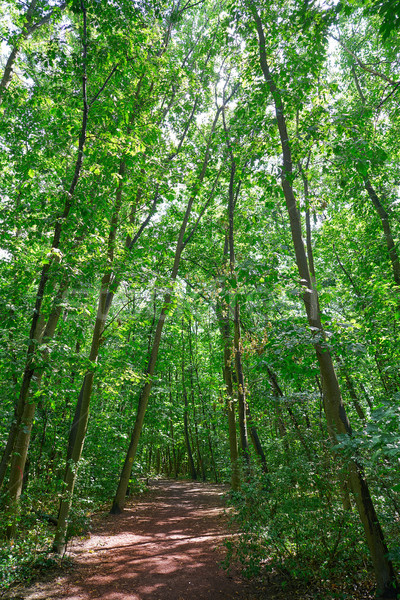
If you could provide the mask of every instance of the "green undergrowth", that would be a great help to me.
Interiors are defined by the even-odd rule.
[[[231,563],[239,563],[246,577],[264,580],[279,579],[279,587],[314,589],[312,598],[331,599],[369,598],[374,585],[372,567],[359,518],[356,509],[344,510],[340,501],[340,494],[327,485],[326,481],[332,481],[331,476],[325,479],[318,474],[320,469],[306,464],[297,457],[298,465],[288,467],[283,464],[275,465],[273,474],[252,473],[250,481],[242,484],[240,491],[228,493],[228,503],[233,509],[231,518],[239,534],[225,541],[227,552],[224,566],[228,568]],[[393,519],[393,506],[379,498],[378,490],[374,490],[380,511],[380,518],[390,545],[391,555],[398,567],[400,530],[398,520]],[[293,598],[298,598],[292,591]]]
[[[6,519],[1,529],[0,550],[0,592],[6,590],[17,583],[29,583],[41,577],[44,573],[48,574],[50,570],[57,569],[68,560],[67,556],[62,557],[52,554],[51,547],[55,532],[55,525],[49,521],[49,517],[53,520],[57,515],[54,507],[44,506],[37,502],[32,502],[31,498],[24,498],[21,504],[21,509],[17,519],[17,532],[14,540],[6,540],[5,530],[8,523]],[[74,505],[68,529],[68,539],[75,536],[86,536],[90,529],[91,515],[83,504]]]
[[[34,514],[25,512],[26,506],[23,507],[18,519],[18,533],[15,539],[10,541],[6,540],[3,531],[0,546],[0,592],[6,590],[11,586],[21,582],[28,583],[38,578],[44,572],[59,566],[61,558],[50,554],[49,550],[54,532],[54,528]]]
[[[5,518],[0,526],[0,592],[8,589],[17,583],[29,583],[41,577],[43,573],[53,569],[58,569],[68,561],[67,555],[60,557],[53,554],[51,548],[55,533],[55,524],[51,522],[57,517],[58,505],[54,500],[50,501],[36,480],[27,490],[21,498],[20,512],[17,518],[17,532],[15,538],[10,541],[6,539],[6,529],[9,521]],[[89,479],[84,467],[80,473],[78,482],[81,492],[75,495],[68,526],[67,535],[67,540],[78,536],[85,537],[90,532],[93,514],[99,510],[106,510],[110,502],[110,490],[102,488]],[[144,478],[133,476],[130,481],[129,496],[140,494],[146,491],[148,487]]]

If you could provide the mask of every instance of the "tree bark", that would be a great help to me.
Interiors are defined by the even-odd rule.
[[[64,485],[63,496],[60,503],[56,535],[53,544],[53,550],[59,554],[64,554],[66,545],[66,532],[76,478],[78,465],[82,453],[86,432],[89,415],[89,407],[94,378],[94,368],[85,373],[78,400],[79,412],[79,417],[75,418],[71,431],[67,453],[68,457],[64,479]],[[104,327],[107,315],[105,304],[107,296],[108,286],[107,275],[102,279],[102,286],[100,292],[96,320],[92,338],[89,360],[94,366],[97,361],[101,337]]]
[[[362,422],[366,422],[366,416],[362,407],[360,403],[352,381],[347,372],[344,370],[345,379],[347,387],[355,409],[358,415]]]
[[[184,401],[184,435],[190,473],[192,479],[197,481],[197,472],[194,463],[191,444],[190,440],[190,436],[188,418],[188,414],[189,410],[186,387],[185,382],[185,369],[184,358],[183,327],[182,329],[182,393]]]
[[[186,450],[188,457],[189,469],[191,478],[195,480],[197,479],[197,473],[193,458],[192,447],[190,442],[189,425],[189,420],[188,416],[189,408],[186,389],[185,385],[184,372],[183,374],[184,368],[182,365],[182,391],[183,399],[185,406],[183,417],[183,428],[185,435],[185,440]]]
[[[178,466],[176,452],[174,435],[174,431],[172,419],[170,419],[170,432],[172,447],[172,457],[174,473],[175,478],[179,477],[178,476]],[[172,392],[170,392],[170,401],[172,405]]]
[[[232,343],[228,310],[224,313],[221,306],[217,304],[216,310],[224,348],[223,376],[226,390],[226,405],[228,420],[228,430],[231,470],[231,488],[235,491],[239,490],[241,486],[241,479],[238,450],[236,426],[235,408],[233,392],[233,386],[231,360],[231,343]]]
[[[59,554],[63,554],[65,550],[67,525],[73,494],[79,461],[82,453],[89,415],[89,409],[93,386],[94,376],[94,369],[97,362],[103,333],[108,314],[111,307],[115,291],[109,291],[113,278],[112,266],[114,259],[114,250],[120,211],[122,203],[122,194],[123,178],[125,174],[125,162],[121,159],[118,173],[120,177],[117,189],[114,207],[109,230],[107,249],[107,258],[109,266],[101,281],[96,318],[93,330],[89,360],[93,367],[88,370],[84,376],[68,441],[66,467],[64,478],[64,490],[59,509],[57,529],[53,545],[54,550]]]
[[[255,451],[260,460],[262,469],[264,473],[268,473],[268,468],[266,459],[263,447],[260,440],[257,429],[252,419],[250,409],[248,403],[246,403],[247,420],[249,427],[250,435]]]
[[[234,360],[236,377],[238,400],[238,416],[240,437],[241,453],[248,467],[250,462],[247,425],[246,396],[245,385],[242,364],[241,331],[240,330],[240,309],[238,299],[236,298],[233,311],[234,315]],[[225,114],[223,114],[225,135],[231,163],[228,196],[228,227],[227,236],[229,259],[230,276],[235,282],[235,288],[237,288],[237,279],[235,270],[234,223],[234,214],[236,202],[240,188],[240,182],[238,183],[235,195],[235,186],[236,164],[228,131],[225,120]]]
[[[278,414],[281,421],[282,417],[280,409],[280,403],[279,399],[283,399],[283,400],[291,421],[296,430],[297,436],[300,442],[303,447],[308,460],[311,464],[312,461],[310,450],[305,439],[303,435],[299,424],[291,408],[288,403],[285,399],[283,392],[278,383],[275,373],[274,374],[268,366],[267,368],[268,376],[276,397],[279,408]],[[283,424],[283,430],[286,434],[286,428]]]
[[[31,387],[24,388],[24,401],[23,408],[20,418],[17,414],[17,420],[16,425],[10,433],[14,433],[14,440],[12,435],[9,436],[7,451],[12,454],[6,501],[6,506],[11,514],[11,523],[7,529],[7,535],[8,539],[13,539],[16,531],[16,519],[18,511],[19,502],[24,482],[24,475],[31,435],[32,426],[36,408],[36,403],[31,396]],[[62,310],[61,302],[63,293],[54,306],[53,310],[47,322],[44,332],[40,334],[35,343],[48,342],[53,338]],[[43,369],[36,374],[35,379],[36,387],[40,388],[43,375]],[[44,361],[48,356],[48,351],[44,350],[42,356]],[[7,459],[6,451],[2,458]],[[4,460],[4,473],[7,464]],[[40,331],[43,329],[39,327]]]
[[[371,200],[381,221],[383,231],[392,267],[393,277],[396,286],[400,287],[400,263],[393,237],[388,213],[384,208],[378,196],[369,179],[366,177],[364,180],[365,189],[366,189]]]
[[[211,436],[210,429],[211,428],[207,427],[207,435],[208,445],[210,453],[210,456],[214,474],[215,483],[218,483],[219,481],[217,469],[215,461],[214,453]],[[196,379],[199,395],[201,403],[204,422],[208,427],[209,420],[206,415],[205,402],[200,384],[199,376],[197,366],[195,368],[196,375]]]
[[[238,398],[238,404],[239,426],[241,446],[241,451],[247,465],[248,467],[250,461],[247,422],[247,405],[245,384],[242,363],[242,353],[240,327],[240,312],[238,300],[236,299],[234,313],[234,340],[235,362],[235,367],[237,384]]]
[[[194,379],[193,375],[194,367],[194,360],[192,344],[192,339],[191,320],[189,317],[188,328],[189,354],[189,359],[190,387],[193,418],[195,432],[196,448],[197,458],[198,464],[198,468],[201,472],[203,482],[206,481],[206,472],[204,463],[204,459],[202,454],[200,446],[199,431],[195,401],[194,386]]]

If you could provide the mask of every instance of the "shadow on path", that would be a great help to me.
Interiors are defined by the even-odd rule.
[[[224,556],[223,540],[229,535],[224,508],[223,494],[227,490],[222,486],[193,482],[159,480],[151,482],[150,493],[128,505],[122,515],[116,516],[104,515],[88,540],[74,542],[69,549],[76,565],[68,575],[57,576],[55,580],[46,583],[38,582],[22,595],[10,597],[28,600],[224,600],[232,599],[255,600],[258,596],[250,583],[244,580],[236,573],[228,575],[220,566]]]

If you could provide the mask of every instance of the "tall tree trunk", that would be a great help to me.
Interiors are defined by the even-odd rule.
[[[247,465],[249,465],[250,461],[248,436],[247,421],[247,404],[245,384],[242,363],[242,352],[240,326],[240,312],[238,300],[236,299],[234,313],[234,340],[235,362],[235,367],[237,384],[238,398],[238,404],[239,426],[241,445],[242,454]]]
[[[249,428],[250,435],[255,451],[260,460],[262,469],[264,473],[268,473],[268,468],[266,459],[263,447],[259,437],[256,425],[252,419],[250,409],[247,402],[246,405],[247,420]]]
[[[372,410],[374,409],[373,404],[369,394],[366,389],[363,383],[361,382],[360,381],[360,386],[364,394],[366,400],[371,411]]]
[[[195,393],[193,372],[194,370],[194,359],[192,343],[192,335],[191,320],[189,317],[188,326],[189,354],[189,362],[190,386],[192,409],[193,415],[193,419],[195,431],[196,449],[198,464],[198,468],[200,469],[202,476],[202,480],[206,482],[206,472],[204,463],[204,459],[201,450],[200,445],[199,430],[198,423],[196,406],[195,401]]]
[[[182,327],[182,389],[182,393],[184,401],[184,429],[185,443],[187,452],[190,474],[192,479],[197,480],[197,472],[194,463],[191,444],[188,417],[189,408],[188,403],[185,379],[184,349],[184,341],[183,339],[184,331]]]
[[[391,228],[389,217],[369,179],[370,178],[364,177],[364,183],[365,187],[372,202],[381,221],[383,231],[392,267],[393,277],[396,286],[400,287],[400,263]]]
[[[161,474],[160,473],[161,467],[161,453],[160,448],[157,448],[156,451],[156,455],[155,470],[157,475]],[[128,491],[128,486],[127,489]],[[126,493],[125,494],[126,496]]]
[[[345,379],[348,390],[355,409],[361,421],[366,422],[366,416],[362,407],[359,400],[352,381],[347,372],[348,371],[344,371]]]
[[[236,424],[234,396],[233,395],[233,385],[231,361],[231,348],[232,342],[230,330],[230,325],[228,308],[222,308],[217,302],[216,311],[223,342],[224,352],[223,375],[225,385],[226,403],[226,407],[228,419],[228,429],[231,471],[231,486],[234,491],[239,490],[241,485],[241,479],[238,450]]]
[[[64,488],[59,510],[56,535],[54,539],[53,548],[58,554],[63,554],[65,550],[67,525],[68,518],[71,506],[78,465],[83,449],[89,415],[89,409],[94,379],[94,369],[90,368],[84,376],[68,441],[66,466],[64,478]],[[119,219],[119,215],[122,203],[122,195],[123,177],[125,173],[125,163],[121,159],[119,169],[120,177],[117,189],[114,207],[109,230],[107,249],[107,259],[109,266],[101,281],[96,318],[93,330],[89,360],[92,365],[97,363],[101,341],[108,314],[112,304],[114,292],[109,292],[113,277],[112,267],[114,258],[115,243]]]
[[[310,449],[304,437],[297,419],[294,414],[291,408],[286,400],[284,400],[284,405],[289,415],[291,421],[296,431],[298,439],[303,447],[308,460],[310,463],[313,462],[311,456]],[[274,391],[277,398],[284,399],[285,397],[282,390],[279,385],[277,381],[276,375],[267,367],[268,376]],[[283,415],[280,415],[281,420]]]
[[[170,419],[170,431],[172,446],[172,456],[174,473],[174,477],[177,478],[178,476],[178,466],[176,452],[175,444],[174,431],[172,419]],[[170,392],[170,401],[172,405],[172,392]]]
[[[77,468],[83,448],[89,415],[89,407],[94,378],[94,369],[87,371],[84,377],[79,396],[78,403],[79,408],[78,417],[76,412],[71,430],[67,452],[69,457],[66,466],[64,481],[63,497],[60,503],[56,535],[53,544],[53,550],[62,555],[65,551],[67,523],[72,501],[77,472]],[[101,335],[103,331],[107,315],[106,302],[109,281],[106,275],[102,281],[102,286],[100,292],[96,320],[92,338],[89,360],[92,364],[96,364],[100,346]]]
[[[238,399],[238,416],[240,436],[241,451],[247,465],[249,465],[250,460],[246,414],[246,394],[242,363],[241,333],[240,326],[240,309],[238,300],[236,297],[234,308],[234,360],[236,376]],[[231,277],[235,280],[237,287],[237,279],[235,269],[234,226],[234,215],[235,207],[240,188],[240,182],[238,183],[235,195],[235,186],[236,164],[232,149],[232,145],[228,137],[228,133],[224,117],[224,127],[231,160],[230,178],[228,196],[228,230],[227,234],[228,240],[229,264]]]
[[[207,426],[207,435],[208,445],[210,453],[211,463],[213,468],[215,483],[218,483],[219,480],[215,460],[210,430],[209,426],[208,428],[209,419],[206,415],[205,402],[200,384],[199,376],[197,367],[196,365],[195,369],[197,385],[202,408],[203,419]]]
[[[6,458],[12,453],[6,500],[6,506],[11,514],[11,522],[7,530],[7,537],[10,539],[14,537],[16,530],[16,519],[18,511],[18,507],[24,481],[24,474],[30,441],[33,422],[36,407],[36,403],[32,396],[32,388],[30,384],[24,391],[24,402],[22,414],[16,416],[17,420],[13,429],[10,433],[7,446],[3,455],[4,473],[7,465]],[[62,310],[61,302],[63,294],[57,298],[51,314],[48,319],[44,332],[39,335],[36,339],[44,342],[48,342],[53,338]],[[37,388],[40,388],[43,375],[43,370],[37,372],[35,376],[32,376],[30,383],[34,380]],[[45,361],[48,357],[49,351],[45,349],[42,353],[42,359]],[[42,329],[40,320],[38,324],[40,331]]]
[[[205,154],[200,173],[192,194],[189,199],[178,237],[170,280],[171,284],[165,295],[162,309],[158,320],[146,373],[147,380],[140,393],[136,417],[126,457],[111,510],[111,514],[119,514],[123,510],[126,492],[134,461],[152,386],[152,382],[155,370],[163,327],[171,304],[173,289],[178,273],[181,257],[185,247],[192,235],[193,229],[185,240],[185,235],[192,207],[205,176],[210,156],[210,150],[213,136],[222,107],[216,113],[209,137]]]
[[[16,405],[15,404],[13,419],[11,423],[6,443],[0,464],[0,488],[2,487],[11,455],[16,442],[17,435],[20,430],[21,421],[29,393],[30,385],[33,377],[33,373],[30,375],[29,382],[27,377],[25,377],[26,370],[25,369],[24,377]],[[36,330],[32,339],[37,346],[41,343],[43,332],[43,316],[37,324]]]
[[[178,476],[178,466],[176,448],[175,440],[173,422],[171,417],[169,420],[170,428],[170,432],[172,448],[172,454],[174,470],[174,475],[176,479]],[[169,367],[168,372],[169,394],[170,405],[173,406],[172,383],[171,369]]]
[[[34,368],[30,379],[24,376],[23,381],[15,408],[6,443],[0,463],[0,488],[2,487],[5,478],[6,472],[20,427],[22,417],[25,423],[24,429],[29,428],[29,417],[23,412],[31,395],[31,386],[33,383],[36,389],[40,388],[43,374],[41,370]],[[64,278],[60,285],[54,301],[52,310],[45,325],[45,320],[42,315],[38,323],[34,338],[36,347],[40,345],[42,341],[48,343],[54,336],[60,316],[62,312],[62,302],[68,289],[69,283],[68,278]],[[42,354],[43,361],[48,357],[49,352],[45,350]],[[19,467],[23,470],[22,465],[19,465]],[[34,417],[34,411],[31,416]],[[29,438],[27,442],[29,446]]]
[[[194,462],[193,457],[191,439],[189,423],[189,410],[186,386],[185,367],[185,354],[184,331],[184,320],[182,317],[182,341],[181,348],[182,356],[181,367],[182,389],[182,393],[184,401],[184,431],[185,443],[188,459],[189,468],[192,479],[197,480],[197,473]]]
[[[16,464],[12,467],[8,489],[8,504],[12,512],[17,509],[23,478],[23,472],[29,445],[31,430],[35,409],[35,403],[27,403],[30,386],[35,373],[34,360],[41,337],[43,319],[42,308],[43,301],[50,274],[52,264],[59,261],[58,249],[59,249],[62,230],[62,224],[66,222],[72,206],[73,197],[80,177],[84,156],[83,151],[85,145],[89,107],[87,99],[87,77],[86,72],[87,50],[87,39],[86,10],[81,0],[84,26],[83,31],[83,59],[82,90],[83,106],[81,127],[78,146],[78,150],[73,177],[69,189],[64,191],[65,199],[63,213],[57,218],[52,240],[50,259],[43,265],[38,286],[32,318],[25,368],[16,413],[18,418],[21,414],[21,419],[15,444],[15,454],[19,454],[19,459],[15,458]],[[13,535],[15,531],[15,522],[9,529],[9,535]]]
[[[289,218],[293,242],[301,284],[304,288],[303,297],[309,324],[314,335],[314,345],[322,379],[325,403],[325,409],[333,436],[339,435],[351,435],[351,428],[345,409],[331,355],[325,344],[325,335],[320,318],[317,290],[312,285],[307,258],[303,242],[300,218],[292,185],[293,169],[289,136],[287,129],[283,103],[280,90],[276,86],[268,65],[263,27],[257,11],[252,4],[252,10],[258,36],[260,64],[265,80],[273,99],[283,155],[282,186]],[[392,563],[388,558],[388,551],[379,521],[361,465],[355,460],[350,460],[349,465],[349,480],[370,551],[377,583],[377,593],[380,598],[396,598],[399,589]]]

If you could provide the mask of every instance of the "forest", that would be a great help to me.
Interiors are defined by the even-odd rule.
[[[228,484],[239,535],[228,547],[229,559],[240,562],[249,578],[274,572],[305,585],[315,577],[332,593],[332,582],[340,582],[337,594],[322,598],[352,598],[351,589],[372,582],[378,598],[398,598],[400,558],[400,212],[400,3],[396,0],[8,0],[1,3],[0,140],[0,461],[0,589],[6,589],[36,562],[65,553],[69,539],[87,528],[91,513],[103,505],[115,515],[123,511],[127,496],[144,489],[148,475]]]

